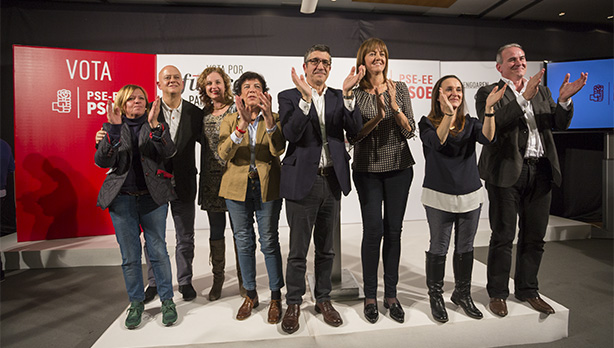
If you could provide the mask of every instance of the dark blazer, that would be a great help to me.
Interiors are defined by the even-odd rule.
[[[177,198],[173,191],[170,178],[162,171],[164,160],[171,157],[175,152],[176,148],[171,139],[168,125],[162,120],[163,130],[160,141],[153,140],[151,136],[151,129],[148,121],[143,124],[138,135],[138,144],[132,144],[131,131],[126,123],[121,125],[120,138],[116,146],[110,142],[110,138],[106,137],[98,143],[97,150],[95,154],[95,164],[102,168],[110,168],[100,190],[97,203],[102,209],[106,209],[118,195],[132,165],[133,147],[137,145],[141,155],[143,172],[148,190],[153,200],[160,205]],[[103,130],[109,133],[111,128],[111,123],[103,123]]]
[[[196,141],[200,141],[202,136],[203,111],[188,101],[183,100],[181,117],[177,132],[176,146],[177,150],[176,154],[169,160],[165,164],[166,170],[174,175],[175,189],[178,199],[186,203],[194,202],[196,196],[197,188],[196,179],[197,169],[195,165],[195,145]],[[158,117],[158,121],[164,121],[164,113],[161,111]]]
[[[315,181],[320,160],[322,145],[322,136],[318,117],[313,103],[308,115],[304,115],[298,105],[302,94],[295,88],[281,92],[278,96],[279,112],[283,135],[288,142],[286,154],[282,162],[280,193],[283,198],[294,200],[299,200],[307,196]],[[348,194],[351,189],[349,170],[349,161],[350,157],[345,147],[344,129],[349,136],[356,136],[363,126],[361,113],[357,107],[351,112],[345,108],[342,91],[328,87],[325,96],[325,121],[328,144],[337,180],[344,195]]]
[[[521,173],[528,136],[528,128],[524,114],[516,99],[514,92],[508,88],[499,102],[495,105],[496,141],[492,145],[483,148],[478,165],[480,177],[487,182],[500,187],[510,187],[516,183]],[[531,102],[540,136],[545,150],[544,156],[550,161],[552,172],[552,179],[557,186],[561,184],[561,171],[553,137],[552,130],[563,130],[569,127],[573,114],[573,105],[570,105],[570,110],[566,111],[552,99],[551,92],[547,87],[539,86],[538,92]],[[497,84],[481,87],[476,94],[476,109],[479,117],[483,122],[486,100],[488,95],[496,85],[502,88],[505,82],[501,79]]]

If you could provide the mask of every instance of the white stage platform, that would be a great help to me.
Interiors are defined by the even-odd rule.
[[[233,347],[248,344],[252,347],[278,347],[290,345],[297,347],[394,347],[398,346],[427,347],[453,346],[460,347],[490,347],[555,341],[567,337],[569,310],[547,298],[547,288],[541,293],[557,312],[547,317],[535,311],[528,304],[518,302],[511,295],[508,301],[509,315],[504,318],[497,317],[488,310],[488,296],[486,292],[486,266],[478,262],[474,264],[473,299],[484,315],[483,320],[473,320],[448,300],[454,287],[451,260],[447,264],[444,290],[450,321],[443,325],[432,320],[426,291],[424,267],[424,252],[428,246],[428,230],[426,221],[405,221],[403,233],[398,297],[406,312],[406,321],[402,325],[390,319],[382,304],[383,284],[378,294],[380,318],[376,324],[367,323],[362,314],[362,300],[334,302],[344,320],[342,327],[334,328],[324,323],[321,315],[315,313],[314,304],[308,292],[301,308],[300,330],[290,336],[283,332],[280,325],[270,325],[266,321],[269,299],[268,282],[262,254],[257,252],[260,305],[247,320],[239,322],[234,317],[243,300],[239,297],[229,230],[227,236],[226,280],[221,299],[212,303],[205,299],[212,281],[209,263],[208,230],[197,230],[193,285],[200,295],[193,302],[184,302],[177,291],[174,295],[180,317],[176,325],[166,328],[161,324],[160,304],[157,299],[147,305],[142,324],[136,331],[124,329],[125,313],[118,313],[118,317],[93,347],[167,347],[174,346],[197,347]],[[114,236],[93,237],[39,242],[18,243],[14,235],[0,238],[6,269],[121,265],[121,258]],[[342,225],[342,268],[349,269],[362,283],[360,257],[361,224]],[[591,225],[551,216],[546,240],[586,239],[590,237]],[[475,246],[488,246],[489,234],[488,220],[480,220]],[[280,240],[285,268],[288,240],[288,228],[280,228]],[[174,271],[174,231],[168,231],[167,241]],[[308,272],[314,268],[310,259]]]

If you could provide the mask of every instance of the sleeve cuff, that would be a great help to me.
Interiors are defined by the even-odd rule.
[[[276,131],[277,130],[277,126],[276,124],[270,129],[267,128],[266,131],[269,135],[270,134]]]
[[[355,97],[351,99],[344,99],[344,104],[347,109],[351,112],[354,110],[355,106],[355,102],[356,98]]]
[[[516,97],[517,102],[523,111],[525,111],[529,104],[529,103],[524,97],[521,93],[517,98]]]
[[[230,137],[232,141],[236,144],[240,144],[242,140],[242,138],[237,137],[235,132],[233,132],[235,131],[231,132]]]
[[[311,107],[311,103],[308,103],[301,98],[299,101],[299,107],[303,112],[304,115],[308,115]]]
[[[564,110],[569,111],[571,106],[572,100],[570,97],[567,101],[568,102],[564,102],[558,101],[558,102]]]
[[[114,147],[115,147],[119,146],[121,135],[121,124],[116,125],[112,124],[108,132],[107,133],[106,138],[110,144]]]
[[[115,136],[119,137],[120,136],[122,124],[111,124],[110,127],[109,132],[107,132],[111,134],[111,136]]]

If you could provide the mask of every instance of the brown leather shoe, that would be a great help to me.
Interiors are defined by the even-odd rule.
[[[504,317],[508,314],[508,311],[505,299],[495,298],[491,298],[490,300],[489,307],[491,311],[495,314],[499,316]]]
[[[517,299],[523,302],[525,301],[529,303],[534,309],[540,312],[547,314],[547,315],[555,313],[554,309],[547,303],[538,295],[537,297],[528,298],[524,298],[516,296]]]
[[[289,334],[291,334],[297,331],[299,327],[300,305],[298,304],[289,304],[284,315],[281,326],[283,331]]]
[[[273,324],[278,324],[281,319],[281,300],[271,300],[269,307],[268,314],[268,323]]]
[[[317,313],[322,313],[323,315],[324,321],[328,324],[332,326],[337,327],[343,324],[342,318],[339,313],[335,310],[330,301],[324,301],[322,302],[316,303],[315,309]]]
[[[251,315],[252,309],[258,307],[259,304],[257,295],[253,300],[247,296],[246,296],[244,301],[240,308],[239,309],[237,314],[236,317],[237,320],[243,320],[247,318]]]

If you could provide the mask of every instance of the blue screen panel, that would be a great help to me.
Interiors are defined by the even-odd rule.
[[[574,115],[569,129],[595,129],[614,128],[614,59],[601,59],[599,60],[592,60],[565,62],[552,62],[547,64],[547,75],[546,84],[551,90],[553,99],[557,101],[560,87],[566,74],[570,73],[570,83],[579,78],[581,72],[588,72],[588,78],[586,86],[574,96],[572,97],[574,108]]]

